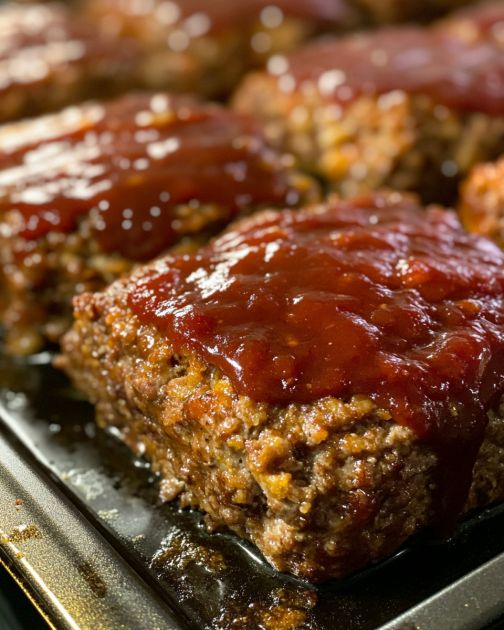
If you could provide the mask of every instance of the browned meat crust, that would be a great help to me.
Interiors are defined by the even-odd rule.
[[[120,428],[124,440],[139,454],[146,454],[161,477],[161,496],[168,501],[179,495],[182,505],[204,509],[210,527],[227,527],[252,540],[275,567],[316,581],[347,574],[394,551],[411,535],[434,520],[437,455],[408,428],[394,423],[388,410],[377,407],[365,394],[344,400],[328,396],[308,404],[273,405],[258,402],[236,393],[227,377],[191,353],[176,354],[166,337],[151,325],[143,325],[125,304],[135,282],[134,277],[114,283],[105,293],[80,295],[75,301],[75,325],[62,344],[65,354],[59,363],[96,406],[99,425]],[[492,414],[474,471],[472,484],[466,510],[504,498],[504,409]]]
[[[468,231],[490,237],[495,240],[502,246],[504,245],[504,157],[497,162],[478,165],[473,170],[461,188],[461,196],[459,210],[462,221]]]
[[[311,179],[294,171],[278,154],[267,147],[259,130],[246,119],[237,117],[223,107],[198,103],[185,97],[171,97],[163,95],[132,95],[103,105],[89,104],[70,108],[58,114],[4,126],[0,131],[0,320],[7,330],[7,347],[10,352],[24,354],[38,350],[46,339],[57,341],[71,321],[71,298],[75,293],[99,289],[129,269],[138,260],[154,257],[169,247],[194,247],[228,222],[239,212],[252,211],[265,205],[301,202],[318,196],[318,187]],[[247,170],[247,180],[235,179],[225,159],[236,160]],[[46,220],[54,222],[40,231],[30,231],[32,221],[37,225]],[[194,121],[177,122],[179,116],[195,115]],[[112,227],[100,232],[104,220],[112,221]]]

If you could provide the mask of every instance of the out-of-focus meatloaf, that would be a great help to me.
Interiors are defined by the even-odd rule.
[[[13,352],[30,352],[39,348],[45,337],[56,341],[71,319],[71,297],[78,291],[99,289],[137,261],[149,260],[185,238],[197,239],[224,226],[235,215],[271,205],[296,205],[318,194],[312,179],[294,172],[283,158],[269,148],[254,121],[217,105],[204,104],[183,96],[135,94],[104,104],[91,103],[69,108],[61,113],[0,127],[0,266],[3,274],[0,290],[4,295],[0,321],[8,331],[8,348]]]
[[[467,27],[458,30],[455,16],[450,22],[428,27],[394,27],[337,39],[328,39],[310,44],[290,55],[271,57],[267,71],[249,75],[236,93],[235,106],[240,111],[253,111],[263,119],[268,138],[295,154],[305,168],[324,177],[335,190],[347,196],[384,186],[420,192],[425,200],[453,202],[459,180],[477,162],[495,157],[504,149],[504,57],[502,45],[494,35],[489,22],[487,28],[478,27],[479,36],[467,36]],[[504,18],[504,3],[492,4],[494,25]],[[476,25],[480,13],[476,10],[460,15],[461,23],[467,24],[468,14]],[[480,9],[490,19],[489,4]]]
[[[189,0],[177,1],[153,0],[141,3],[136,0],[85,0],[84,11],[109,36],[128,37],[138,43],[143,56],[140,74],[149,85],[180,91],[189,91],[212,96],[225,94],[251,65],[263,62],[272,53],[289,51],[311,35],[326,30],[335,30],[353,22],[355,17],[343,0],[211,0]]]
[[[461,196],[459,210],[463,224],[469,231],[490,237],[497,241],[500,245],[504,247],[504,158],[492,163],[481,164],[475,167],[461,188]]]
[[[132,84],[131,69],[136,55],[129,42],[119,42],[101,34],[97,28],[81,20],[62,4],[53,3],[22,6],[10,3],[0,5],[0,122],[48,111],[94,96],[109,96]]]
[[[272,54],[290,51],[311,36],[321,33],[339,31],[369,22],[370,16],[356,3],[345,0],[215,0],[208,2],[201,0],[170,1],[162,0],[77,0],[67,6],[57,2],[21,4],[10,2],[0,7],[0,121],[38,114],[89,98],[101,98],[133,88],[164,89],[210,96],[226,96],[250,66],[264,63]]]
[[[237,224],[195,255],[166,257],[113,284],[103,293],[81,295],[75,299],[75,324],[63,341],[64,356],[59,363],[96,405],[99,424],[119,428],[125,441],[140,454],[146,454],[161,477],[162,496],[205,511],[211,527],[228,527],[254,542],[276,568],[315,580],[347,574],[396,550],[412,534],[428,524],[449,530],[462,511],[504,498],[504,420],[498,404],[504,388],[504,254],[491,241],[465,233],[454,214],[433,206],[423,210],[413,199],[394,194],[379,194],[350,201],[331,200],[325,205],[294,211],[266,211]]]

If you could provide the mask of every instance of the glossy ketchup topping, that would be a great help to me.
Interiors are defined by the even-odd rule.
[[[251,121],[216,105],[204,105],[184,97],[158,96],[132,95],[106,105],[90,105],[68,109],[61,115],[45,117],[23,125],[4,129],[0,136],[0,214],[14,208],[21,218],[17,233],[29,242],[52,232],[72,232],[83,215],[89,215],[97,240],[104,251],[120,253],[135,260],[151,259],[176,240],[182,218],[174,210],[181,204],[188,204],[188,213],[197,217],[201,204],[218,204],[225,209],[224,218],[229,218],[244,207],[260,204],[297,204],[300,194],[289,184],[288,173],[278,156],[266,147],[262,135]]]
[[[417,28],[408,26],[378,30],[374,32],[349,36],[345,38],[325,40],[311,44],[288,56],[273,56],[268,65],[270,73],[277,77],[279,89],[288,93],[297,90],[316,91],[323,99],[344,106],[361,96],[370,95],[374,96],[396,91],[430,96],[437,102],[465,111],[479,111],[501,116],[504,112],[504,50],[494,38],[472,40],[456,35],[455,28]]]
[[[490,241],[464,233],[455,215],[437,208],[422,209],[398,195],[379,195],[350,202],[334,201],[316,209],[265,213],[228,232],[196,255],[167,258],[141,276],[129,292],[129,304],[142,323],[156,326],[179,351],[192,351],[220,369],[230,379],[237,393],[272,404],[308,403],[325,396],[347,398],[353,395],[366,395],[390,412],[395,422],[408,426],[439,454],[440,517],[446,525],[460,512],[467,494],[473,465],[487,422],[486,413],[504,391],[504,254]]]

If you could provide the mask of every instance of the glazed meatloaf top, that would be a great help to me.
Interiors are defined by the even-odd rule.
[[[270,81],[275,83],[278,91],[285,94],[302,93],[307,101],[314,97],[344,108],[361,96],[377,96],[396,91],[429,96],[435,102],[463,111],[478,111],[493,115],[501,115],[504,110],[504,56],[502,52],[502,38],[498,36],[498,26],[503,18],[503,4],[486,6],[434,27],[418,27],[408,26],[380,29],[372,32],[350,35],[344,38],[329,38],[309,44],[288,56],[272,56],[267,67]],[[472,26],[472,37],[468,32],[468,24]]]
[[[294,205],[299,202],[301,191],[293,185],[290,172],[279,155],[268,148],[259,130],[249,118],[237,115],[218,105],[204,104],[183,96],[133,94],[106,104],[91,103],[68,109],[59,114],[4,127],[0,132],[0,217],[4,237],[10,234],[18,256],[29,253],[41,239],[52,233],[69,233],[75,231],[82,217],[88,219],[92,236],[103,252],[119,254],[131,260],[149,260],[174,243],[180,234],[194,232],[215,220],[227,220],[245,208],[263,204]],[[193,230],[184,224],[190,219],[196,223]],[[176,213],[185,207],[187,216]]]
[[[471,481],[472,469],[487,423],[487,413],[504,391],[504,255],[489,241],[464,233],[455,215],[433,206],[424,211],[409,197],[377,195],[348,202],[335,200],[321,206],[299,211],[270,211],[243,221],[197,254],[165,258],[134,275],[124,288],[124,300],[143,326],[153,326],[167,338],[176,352],[191,353],[223,372],[238,395],[276,407],[292,403],[307,404],[329,397],[344,399],[363,394],[390,413],[394,422],[409,427],[439,455],[439,519],[450,524],[463,508]]]

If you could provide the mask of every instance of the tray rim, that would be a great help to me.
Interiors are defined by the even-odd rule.
[[[180,614],[159,598],[142,578],[58,487],[27,455],[24,448],[11,439],[0,424],[0,505],[4,506],[0,512],[0,561],[31,601],[50,627],[65,630],[100,627],[163,630],[181,630],[191,627]],[[105,576],[106,592],[102,599],[94,598],[89,582],[79,569],[77,558],[93,558],[93,570],[99,575]],[[11,541],[8,533],[18,521],[33,523],[44,533],[36,539],[19,543]],[[22,511],[17,509],[16,502],[21,497],[23,502]],[[69,532],[67,537],[60,536],[62,532]]]
[[[63,488],[51,469],[51,464],[38,451],[30,436],[16,423],[15,419],[4,405],[0,404],[0,486],[0,505],[2,496],[10,496],[10,504],[14,506],[15,494],[12,490],[12,479],[23,480],[23,488],[33,502],[29,509],[35,514],[40,507],[42,496],[48,496],[59,505],[57,521],[64,523],[71,518],[78,521],[82,532],[91,537],[95,544],[103,550],[117,563],[118,575],[124,582],[125,572],[128,576],[126,587],[143,593],[142,608],[145,620],[153,609],[161,610],[161,623],[153,627],[170,630],[195,627],[176,606],[171,606],[148,583],[114,544],[108,540],[109,536],[82,508],[80,499],[69,489]],[[504,574],[504,552],[420,602],[386,623],[379,626],[378,630],[403,630],[407,629],[438,630],[440,613],[446,613],[448,601],[451,609],[458,611],[456,622],[445,625],[448,630],[468,630],[482,628],[504,614],[504,595],[494,586],[500,582],[495,576]],[[66,629],[96,627],[97,617],[93,613],[85,615],[85,610],[77,610],[78,624],[68,623],[67,612],[73,619],[74,607],[60,608],[58,599],[55,606],[53,593],[35,588],[29,574],[15,550],[0,541],[0,563],[5,566],[51,627]],[[120,618],[110,619],[105,628],[120,628],[149,629],[151,625],[129,626],[129,620],[138,614],[139,608],[132,602],[131,608]],[[486,588],[489,594],[482,602],[470,597],[470,592]],[[89,586],[81,579],[79,587],[82,598],[89,597]],[[120,597],[121,591],[116,580],[110,595]],[[5,516],[0,508],[0,538],[5,526]],[[51,542],[43,538],[36,544],[43,546]],[[29,364],[37,365],[37,359]],[[103,626],[104,618],[99,622]]]

